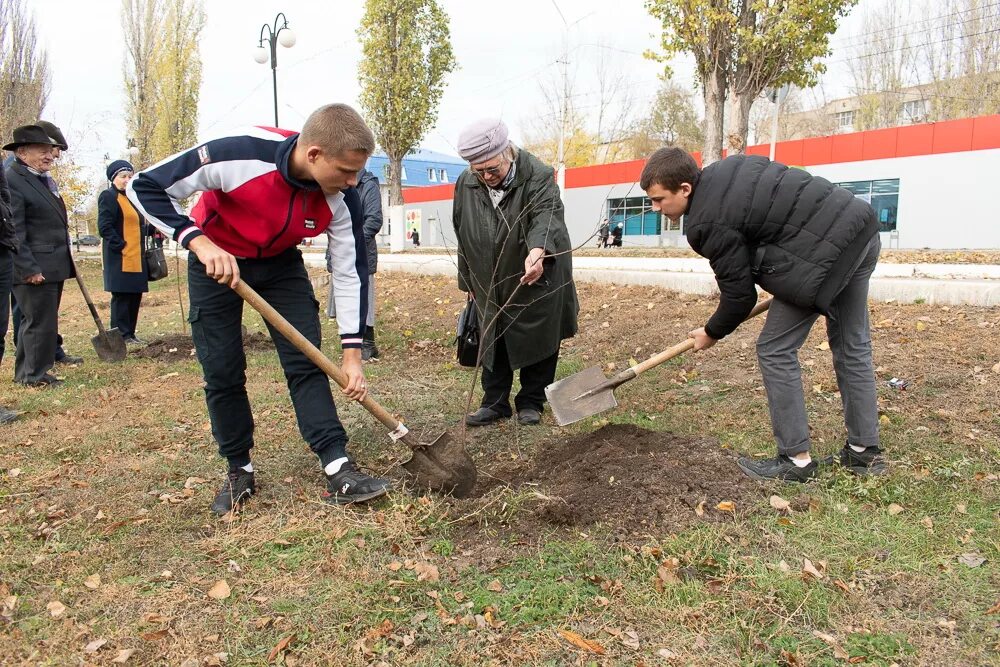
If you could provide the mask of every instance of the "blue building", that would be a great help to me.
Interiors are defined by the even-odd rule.
[[[402,159],[402,168],[401,183],[402,187],[423,187],[443,184],[454,183],[458,176],[466,167],[467,163],[460,158],[423,149],[418,149]],[[376,176],[383,187],[386,183],[386,172],[388,159],[382,152],[371,155],[365,167]]]

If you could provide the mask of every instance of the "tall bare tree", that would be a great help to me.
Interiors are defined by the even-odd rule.
[[[156,122],[157,88],[156,72],[159,44],[163,28],[163,0],[122,0],[121,20],[125,41],[125,58],[123,63],[127,109],[127,124],[130,138],[138,152],[134,160],[137,170],[153,163],[153,139]]]
[[[926,110],[927,120],[942,120],[1000,113],[1000,14],[995,3],[981,0],[953,0],[945,3],[927,3],[925,10],[925,21],[929,28],[918,32],[917,51],[922,82],[928,84],[923,89],[930,104]]]
[[[151,161],[157,161],[193,145],[197,141],[198,123],[198,108],[202,75],[202,64],[199,52],[199,39],[205,24],[205,15],[203,0],[166,0],[166,17],[155,62],[156,90],[156,108],[151,150]]]
[[[445,85],[445,78],[456,66],[450,42],[449,18],[436,0],[366,0],[365,9],[358,32],[362,45],[363,56],[358,73],[361,90],[360,101],[368,122],[388,159],[389,205],[402,205],[401,173],[403,157],[414,149],[434,124]]]
[[[6,141],[10,138],[12,129],[18,126],[32,123],[40,118],[48,98],[50,77],[47,55],[44,49],[39,45],[34,14],[28,10],[25,0],[0,0],[0,137]]]
[[[874,27],[856,42],[848,66],[853,81],[852,92],[859,100],[860,105],[855,114],[853,126],[855,130],[875,129],[897,125],[905,89],[917,83],[914,45],[908,32],[902,27],[910,7],[908,2],[905,6],[896,0],[890,0],[881,6],[866,10],[864,25]]]

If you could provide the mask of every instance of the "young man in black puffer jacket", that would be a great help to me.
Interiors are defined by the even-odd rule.
[[[688,153],[678,148],[661,148],[650,157],[642,172],[640,184],[652,201],[652,208],[675,220],[685,215],[685,231],[692,249],[710,260],[721,294],[718,307],[705,326],[690,332],[696,351],[707,349],[737,328],[758,300],[755,284],[775,296],[756,346],[779,455],[772,459],[741,458],[737,464],[752,478],[805,481],[817,475],[817,462],[811,460],[809,434],[798,354],[818,316],[824,315],[838,383],[844,407],[847,441],[840,453],[841,464],[858,475],[882,474],[887,470],[879,445],[877,405],[868,308],[868,285],[880,251],[877,220],[871,205],[823,179],[758,156],[736,155],[700,169]]]

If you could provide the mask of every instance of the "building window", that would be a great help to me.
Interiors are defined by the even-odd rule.
[[[619,223],[624,223],[623,235],[659,235],[661,231],[661,214],[652,210],[651,201],[648,197],[633,197],[629,198],[608,199],[608,219],[612,229]]]
[[[840,130],[852,130],[855,122],[855,112],[854,110],[835,113],[835,119],[836,127]]]
[[[897,216],[899,189],[899,179],[885,179],[872,181],[858,181],[835,183],[835,185],[847,189],[857,197],[871,204],[876,213],[880,232],[889,232],[897,230]]]
[[[441,169],[440,172],[440,181],[443,183],[448,183],[449,181],[448,173],[446,169]]]
[[[923,122],[927,116],[927,100],[911,100],[903,103],[901,111],[901,123],[916,123]]]
[[[429,182],[437,182],[436,170],[433,168],[427,168],[427,175]]]
[[[406,181],[407,181],[407,174],[405,166],[401,166],[401,179],[400,177],[401,182]]]

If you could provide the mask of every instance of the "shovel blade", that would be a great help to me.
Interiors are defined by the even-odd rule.
[[[91,340],[99,359],[106,362],[121,362],[127,357],[127,346],[118,328],[114,328],[94,336]]]
[[[438,492],[452,495],[461,498],[468,496],[472,491],[477,479],[477,470],[475,464],[460,442],[454,439],[448,433],[443,433],[430,443],[416,444],[404,441],[412,450],[411,458],[401,465],[412,478],[416,485]]]
[[[591,367],[549,385],[545,389],[545,393],[558,425],[564,426],[614,408],[618,405],[611,388],[602,389],[586,396],[581,396],[606,383],[607,379],[599,367]]]

